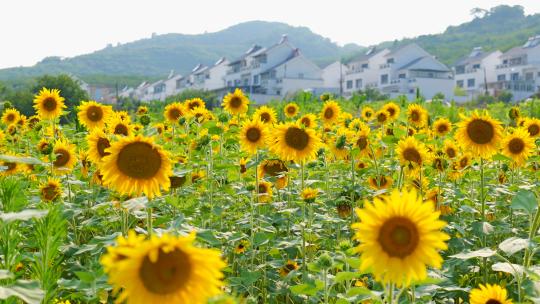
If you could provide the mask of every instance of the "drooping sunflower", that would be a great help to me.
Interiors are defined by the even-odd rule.
[[[202,99],[198,98],[192,98],[194,99],[189,99],[184,102],[185,107],[188,112],[189,112],[195,109],[196,108],[202,108],[206,109],[206,105],[204,101]]]
[[[370,150],[369,143],[370,145],[369,137],[370,129],[368,128],[366,129],[362,129],[358,132],[356,134],[353,139],[355,148],[358,148],[361,156],[369,156],[370,154]]]
[[[225,110],[232,115],[244,114],[248,111],[249,99],[244,94],[241,89],[237,88],[233,91],[235,92],[230,92],[223,97],[222,105]]]
[[[58,89],[54,89],[50,90],[46,88],[42,88],[40,92],[35,96],[34,101],[34,107],[37,113],[41,119],[47,120],[54,119],[58,117],[62,114],[63,109],[66,108],[64,102],[64,98],[60,96],[60,92]]]
[[[399,141],[397,145],[396,152],[400,162],[401,166],[408,168],[417,168],[422,166],[427,160],[429,155],[426,146],[422,143],[417,140],[413,137],[407,137]]]
[[[57,175],[61,175],[68,174],[73,168],[77,161],[76,154],[75,150],[76,146],[63,139],[60,139],[55,142],[53,149],[53,153],[54,157],[53,165],[54,173]]]
[[[414,189],[410,191],[405,190],[401,192],[396,189],[389,195],[383,198],[375,197],[373,203],[366,201],[362,209],[355,209],[360,221],[351,226],[356,230],[355,237],[360,243],[357,249],[361,254],[361,262],[360,269],[364,271],[370,269],[377,281],[384,283],[393,283],[400,287],[407,286],[413,281],[424,280],[427,276],[427,265],[440,269],[443,260],[438,251],[447,249],[446,242],[450,237],[441,230],[447,224],[439,219],[439,213],[430,202],[423,202]]]
[[[0,163],[2,167],[6,167],[0,171],[1,176],[9,176],[17,173],[21,171],[22,170],[22,166],[18,163],[13,161],[1,161]],[[8,153],[9,156],[14,156],[16,155],[9,152]]]
[[[286,104],[283,110],[286,117],[291,118],[296,116],[299,112],[299,106],[295,103],[291,103],[293,102]]]
[[[38,142],[37,147],[38,152],[43,155],[48,155],[50,154],[52,150],[52,146],[49,141],[43,138]]]
[[[456,141],[460,143],[464,149],[470,151],[475,156],[485,158],[489,158],[496,153],[502,136],[502,129],[499,122],[486,114],[481,115],[475,112],[469,117],[463,117],[461,122],[458,125],[458,129],[455,135]]]
[[[348,129],[342,127],[337,130],[335,135],[331,137],[327,145],[329,147],[331,154],[335,159],[342,160],[348,159],[350,152],[349,146],[348,144],[348,140],[351,136],[352,131],[348,131]]]
[[[110,146],[110,141],[107,135],[101,129],[95,129],[89,133],[86,138],[88,145],[88,156],[89,160],[98,165],[101,162],[102,158],[110,154],[110,153],[106,151]]]
[[[311,113],[308,113],[299,118],[297,122],[303,125],[307,128],[315,128],[317,124],[317,116]]]
[[[387,189],[391,187],[393,183],[393,179],[389,176],[381,175],[380,176],[370,177],[368,179],[369,186],[374,190],[376,190]]]
[[[256,153],[258,149],[265,147],[268,134],[266,126],[258,119],[254,119],[250,120],[247,120],[244,122],[239,134],[239,140],[241,148],[245,151],[252,154]]]
[[[530,136],[534,138],[540,137],[540,119],[534,118],[530,118],[525,121],[524,126],[527,130]]]
[[[128,136],[132,135],[132,125],[128,122],[119,118],[120,117],[112,117],[107,124],[108,126],[108,132],[115,135],[122,136]]]
[[[265,159],[259,164],[258,169],[258,174],[260,178],[267,176],[271,177],[276,178],[276,188],[281,189],[287,186],[288,180],[287,176],[288,170],[287,166],[282,160],[276,159]]]
[[[181,237],[165,234],[159,237],[153,235],[150,240],[136,240],[131,244],[121,246],[117,250],[113,249],[103,256],[101,261],[109,277],[109,282],[114,286],[114,290],[121,293],[116,301],[135,304],[152,303],[190,303],[199,304],[206,303],[209,298],[221,294],[222,281],[223,275],[221,271],[226,265],[221,258],[218,250],[198,248],[193,245],[195,238],[195,232],[187,236]]]
[[[458,153],[458,148],[452,140],[445,140],[444,143],[443,150],[447,157],[451,159],[457,157]]]
[[[257,109],[253,115],[254,118],[259,119],[262,123],[267,124],[273,124],[277,122],[277,115],[274,109],[270,107],[266,106],[262,106]]]
[[[196,122],[201,123],[203,123],[212,118],[212,116],[211,112],[204,107],[196,107],[189,112],[189,116],[194,118]]]
[[[313,129],[304,127],[298,123],[288,122],[290,123],[281,124],[274,127],[271,133],[271,139],[269,142],[269,149],[283,160],[291,160],[300,163],[314,159],[321,144],[321,140]]]
[[[291,272],[296,270],[299,269],[298,263],[292,260],[288,260],[279,270],[279,273],[281,277],[285,277],[286,276]]]
[[[392,102],[388,102],[390,103],[385,104],[382,109],[388,113],[390,115],[388,116],[391,121],[395,120],[399,117],[400,111],[400,107],[396,104]]]
[[[258,201],[261,203],[266,203],[271,201],[273,192],[272,189],[272,183],[265,181],[259,181],[258,184],[258,191],[257,193],[258,197]]]
[[[332,100],[329,100],[324,104],[320,114],[321,120],[325,125],[331,125],[337,123],[341,113],[341,109],[338,103]]]
[[[373,109],[370,107],[367,106],[362,108],[361,115],[362,119],[366,120],[364,121],[369,121],[373,119],[375,113]]]
[[[461,170],[465,169],[471,165],[472,157],[470,154],[471,153],[463,153],[458,160],[457,165],[458,163],[458,169]]]
[[[96,128],[102,129],[105,125],[105,123],[108,119],[112,112],[112,108],[109,106],[105,106],[94,101],[89,101],[85,102],[82,102],[78,108],[79,110],[77,115],[80,123],[85,126],[90,130]]]
[[[47,182],[40,185],[40,195],[43,201],[48,202],[52,202],[60,198],[62,193],[60,181],[58,179],[52,178],[48,178]]]
[[[451,130],[452,123],[446,118],[438,118],[433,124],[433,132],[437,135],[442,137],[449,133]]]
[[[427,110],[420,105],[416,104],[412,104],[408,106],[407,112],[408,122],[412,125],[419,128],[423,127],[427,122],[428,118],[428,114]]]
[[[21,114],[20,113],[17,109],[11,108],[9,108],[4,111],[2,115],[2,121],[5,125],[9,125],[14,124],[17,122],[20,117]]]
[[[185,115],[185,111],[184,106],[182,103],[178,102],[174,102],[172,103],[167,105],[164,110],[164,116],[167,121],[171,123],[178,123],[179,119],[183,116]]]
[[[469,296],[470,304],[512,304],[512,300],[508,298],[506,289],[498,285],[494,284],[495,285],[488,284],[484,285],[480,284],[478,288],[472,289]]]
[[[363,130],[369,130],[370,129],[368,125],[367,125],[361,120],[357,118],[356,118],[352,120],[351,121],[348,126],[348,128],[355,132]]]
[[[103,182],[105,186],[109,186],[118,192],[123,195],[135,195],[140,196],[142,193],[151,199],[157,195],[161,195],[161,189],[168,191],[170,184],[169,176],[173,175],[169,158],[167,152],[162,149],[159,145],[154,144],[151,138],[137,136],[135,137],[125,137],[116,142],[112,143],[110,148],[106,149],[110,154],[103,157],[100,165],[100,169],[103,176]]]
[[[535,148],[535,144],[533,138],[529,134],[527,130],[523,128],[516,128],[512,134],[509,134],[504,137],[501,144],[503,152],[503,154],[513,159],[517,165],[523,165],[529,156],[533,153]]]

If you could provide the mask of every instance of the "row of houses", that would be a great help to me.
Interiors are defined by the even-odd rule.
[[[322,69],[306,57],[289,42],[288,38],[285,34],[279,42],[266,48],[255,44],[239,57],[232,60],[221,58],[211,66],[200,64],[196,65],[189,74],[182,75],[171,72],[167,78],[152,83],[144,82],[135,88],[125,88],[119,92],[119,97],[128,97],[144,101],[163,100],[168,96],[179,94],[186,89],[198,89],[216,92],[220,96],[239,87],[249,94],[257,103],[264,103],[272,99],[278,99],[301,90],[308,90],[315,93],[330,92],[350,96],[355,92],[372,88],[392,97],[403,95],[413,98],[418,91],[428,99],[441,92],[446,98],[461,101],[469,100],[483,94],[497,94],[504,90],[512,93],[514,100],[528,98],[540,90],[540,36],[531,37],[523,46],[513,48],[505,53],[499,51],[485,52],[479,47],[473,49],[470,54],[460,59],[450,68],[415,43],[393,48],[371,48],[346,64],[335,62]],[[455,97],[455,91],[461,92]]]

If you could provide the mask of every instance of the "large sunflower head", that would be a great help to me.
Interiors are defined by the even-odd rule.
[[[325,125],[331,125],[337,122],[339,119],[341,113],[341,109],[338,103],[332,100],[329,100],[324,104],[320,114],[321,120]]]
[[[298,123],[291,122],[275,126],[271,133],[272,138],[269,143],[269,149],[283,160],[291,160],[299,163],[302,162],[314,159],[321,144],[320,138],[319,138],[314,130],[310,128],[306,128]]]
[[[116,117],[112,117],[107,124],[108,126],[108,132],[115,135],[120,136],[128,136],[132,135],[132,126],[130,122],[120,119],[122,118]]]
[[[475,112],[469,117],[463,117],[462,121],[458,124],[458,129],[455,135],[456,141],[460,143],[464,149],[470,151],[475,156],[485,158],[489,158],[496,153],[502,136],[502,129],[499,122],[491,117],[487,114],[482,115]]]
[[[254,154],[258,151],[256,150],[262,148],[266,145],[267,135],[267,129],[265,125],[261,121],[257,119],[249,120],[244,122],[239,134],[239,138],[241,149],[249,153]]]
[[[9,108],[4,111],[2,115],[2,122],[6,125],[11,125],[16,123],[19,119],[21,114],[20,113],[17,109],[11,108]]]
[[[139,196],[143,194],[151,198],[161,194],[161,189],[168,191],[170,184],[169,176],[173,175],[168,153],[159,146],[153,143],[151,138],[137,136],[135,137],[123,137],[119,141],[112,143],[110,148],[106,149],[110,154],[103,157],[100,165],[100,169],[103,176],[103,183],[123,195],[135,195]]]
[[[519,128],[514,130],[514,132],[505,136],[502,141],[501,145],[503,150],[503,154],[513,159],[517,165],[523,165],[529,156],[534,152],[535,148],[535,144],[533,138],[529,134],[527,130],[523,128]]]
[[[253,115],[254,118],[259,119],[262,123],[267,124],[273,124],[277,122],[277,115],[274,109],[270,107],[266,106],[262,106],[257,109]]]
[[[455,141],[449,140],[445,140],[443,148],[444,153],[445,153],[448,158],[453,159],[457,157],[458,153],[458,148],[454,142]]]
[[[375,112],[374,111],[371,107],[365,106],[367,107],[363,107],[361,112],[361,116],[363,120],[368,121],[372,120],[374,117]]]
[[[105,106],[94,101],[89,101],[85,102],[82,102],[78,108],[79,110],[77,115],[80,123],[85,126],[89,129],[99,128],[103,128],[105,124],[112,112],[112,108],[109,106]]]
[[[284,175],[288,172],[288,169],[286,165],[282,160],[278,159],[265,159],[259,164],[258,169],[259,175],[261,178],[265,176],[266,175],[273,177],[280,177]]]
[[[178,102],[174,102],[174,103],[169,104],[165,107],[164,112],[164,116],[167,121],[171,123],[178,123],[179,119],[185,115],[185,111],[184,106],[182,103]]]
[[[480,284],[478,288],[472,289],[469,296],[470,304],[512,304],[512,300],[507,298],[507,290],[499,285],[493,284],[495,285],[488,284],[484,285]]]
[[[60,181],[57,179],[53,178],[49,178],[46,182],[41,184],[40,187],[40,194],[43,201],[48,202],[52,202],[60,198],[62,193]]]
[[[451,130],[451,122],[446,118],[439,118],[434,122],[433,127],[433,132],[437,135],[442,137],[449,133]]]
[[[291,118],[296,116],[297,115],[298,115],[300,109],[298,105],[295,103],[291,102],[291,103],[286,104],[283,110],[286,117]]]
[[[370,152],[370,150],[369,143],[370,145],[369,136],[370,130],[369,128],[367,129],[362,129],[358,132],[356,134],[354,137],[353,142],[354,140],[354,145],[359,151],[361,156],[369,156]]]
[[[54,119],[58,117],[62,114],[63,109],[66,108],[64,102],[64,98],[60,96],[60,92],[58,89],[54,89],[50,90],[46,88],[42,88],[40,92],[35,96],[34,101],[34,107],[38,115],[43,119],[49,120],[50,119]]]
[[[248,110],[249,100],[244,94],[240,88],[236,88],[234,92],[230,92],[224,96],[222,104],[223,108],[232,115],[245,114]]]
[[[53,153],[54,157],[53,165],[54,173],[58,175],[62,175],[67,174],[72,170],[76,163],[77,159],[75,149],[75,145],[70,143],[66,140],[60,139],[55,142],[53,149]]]
[[[93,163],[98,164],[101,162],[102,158],[110,154],[110,153],[106,151],[110,146],[110,140],[108,136],[101,129],[95,129],[89,133],[87,137],[88,149],[88,157]]]
[[[416,127],[423,127],[427,122],[428,118],[428,114],[427,110],[420,105],[416,104],[412,104],[408,106],[407,112],[408,122],[412,125]]]
[[[417,140],[413,137],[407,137],[399,141],[396,149],[396,153],[399,159],[401,165],[408,168],[416,168],[422,166],[427,160],[429,155],[426,146],[422,143]]]
[[[388,116],[390,120],[395,120],[399,117],[400,111],[400,107],[396,104],[392,102],[388,102],[390,103],[385,104],[382,109],[388,113]]]
[[[393,179],[389,176],[381,175],[379,176],[369,177],[368,180],[369,186],[374,190],[378,190],[387,189],[391,187],[393,183]]]
[[[317,124],[317,116],[311,113],[309,113],[304,115],[297,120],[297,122],[301,124],[307,128],[315,128]]]
[[[292,260],[288,260],[279,270],[279,273],[281,277],[285,277],[286,276],[291,272],[296,270],[299,269],[298,263]]]
[[[376,280],[383,283],[393,283],[400,287],[409,285],[413,281],[420,281],[427,277],[427,265],[440,269],[443,260],[438,251],[447,249],[445,241],[449,239],[448,235],[440,230],[445,227],[446,223],[438,219],[439,213],[431,202],[423,202],[421,197],[418,197],[415,190],[401,192],[396,189],[390,195],[382,197],[375,197],[373,203],[366,201],[363,208],[355,210],[359,219],[359,223],[352,224],[352,228],[356,230],[355,239],[361,243],[357,248],[361,255],[361,270],[371,270]]]
[[[197,248],[193,244],[195,240],[195,232],[187,236],[179,237],[166,234],[159,237],[154,235],[148,240],[135,238],[129,243],[108,249],[108,253],[101,258],[101,262],[109,276],[109,281],[120,294],[117,300],[121,302],[136,303],[194,303],[199,304],[206,303],[209,298],[222,293],[223,275],[221,271],[226,265],[220,257],[220,252],[212,249]]]
[[[527,130],[530,136],[534,138],[540,137],[540,119],[534,118],[529,118],[524,122],[524,126]]]

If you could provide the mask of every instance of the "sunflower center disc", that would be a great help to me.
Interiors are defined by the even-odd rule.
[[[48,186],[42,189],[43,197],[47,200],[51,201],[55,199],[57,195],[56,188],[57,190],[56,186],[52,185],[48,185]]]
[[[139,275],[144,286],[150,292],[157,294],[168,294],[173,293],[184,287],[187,282],[189,281],[192,270],[192,266],[188,256],[183,252],[177,249],[176,250],[168,253],[166,253],[160,250],[157,261],[153,264],[148,256],[145,257],[139,270]]]
[[[382,123],[386,121],[387,118],[385,114],[384,113],[380,113],[377,117],[378,122]]]
[[[456,155],[456,151],[452,148],[448,148],[446,151],[447,155],[451,158],[454,158]]]
[[[364,150],[367,146],[368,142],[367,143],[367,138],[364,136],[360,136],[362,137],[359,137],[357,141],[357,145],[360,150]]]
[[[53,163],[54,166],[58,168],[58,167],[62,167],[66,165],[69,161],[70,160],[70,156],[69,152],[63,149],[59,149],[55,151],[56,158],[54,162]]]
[[[440,133],[444,133],[448,131],[448,129],[446,125],[444,124],[442,124],[438,126],[438,132]]]
[[[389,256],[394,257],[403,258],[414,252],[419,242],[419,235],[415,224],[407,218],[403,217],[394,217],[387,220],[382,226],[379,232],[378,241],[382,248]]]
[[[290,105],[287,109],[287,112],[290,114],[294,114],[296,111],[295,107],[291,106]]]
[[[257,128],[251,128],[247,130],[246,135],[247,139],[251,142],[256,142],[261,138],[261,134],[259,129]]]
[[[15,115],[11,113],[7,115],[7,120],[11,122],[15,120]]]
[[[528,127],[528,131],[531,136],[533,136],[537,135],[540,131],[540,126],[536,125],[537,124],[533,124]]]
[[[404,159],[410,162],[414,162],[418,164],[422,163],[421,162],[421,156],[419,152],[414,148],[408,148],[403,151],[403,155]]]
[[[260,116],[261,120],[264,122],[269,122],[271,119],[271,117],[269,113],[262,113]]]
[[[417,122],[415,121],[419,121],[420,119],[420,113],[419,115],[418,111],[413,111],[411,114],[411,120]]]
[[[308,146],[309,141],[309,137],[307,133],[303,130],[299,128],[293,127],[291,127],[286,131],[285,138],[286,143],[288,146],[297,150],[302,150]]]
[[[522,139],[517,138],[513,138],[508,144],[508,147],[511,153],[512,152],[514,154],[518,154],[522,152],[524,150],[525,146],[525,145]]]
[[[277,176],[284,173],[288,171],[287,167],[280,161],[273,161],[264,165],[264,172],[271,176]]]
[[[103,112],[101,108],[97,106],[90,106],[87,111],[87,115],[88,119],[94,122],[96,122],[101,121],[101,120],[103,116]]]
[[[46,110],[50,112],[55,110],[57,106],[57,103],[55,99],[51,97],[47,98],[43,101],[43,106]]]
[[[324,113],[324,117],[327,119],[331,119],[334,115],[334,110],[330,108],[327,108]]]
[[[103,157],[109,155],[110,153],[104,150],[110,147],[110,143],[108,139],[102,137],[98,139],[97,144],[97,149],[100,156],[101,157]]]
[[[287,263],[286,266],[286,268],[289,272],[295,270],[296,268],[296,266],[295,265],[291,263]]]
[[[230,101],[230,106],[233,108],[239,108],[242,104],[242,99],[240,98],[241,97],[233,96]]]
[[[114,133],[114,134],[119,135],[127,136],[128,134],[128,127],[123,124],[118,124],[115,126]]]
[[[490,142],[494,136],[494,128],[492,124],[487,121],[479,119],[477,119],[470,122],[467,126],[467,132],[468,136],[474,143],[479,144],[486,144]]]
[[[169,177],[170,181],[170,188],[174,189],[177,188],[181,187],[186,181],[186,177],[184,176],[171,176]]]
[[[258,193],[261,194],[266,194],[267,192],[267,188],[265,184],[259,184],[258,189]]]
[[[393,107],[389,107],[388,109],[387,107],[387,112],[388,112],[390,116],[394,116],[394,115],[396,112],[394,108]]]
[[[309,127],[310,125],[310,119],[306,117],[302,118],[301,122],[304,126]]]
[[[170,119],[175,121],[179,119],[181,115],[180,109],[174,108],[169,111],[169,117]]]
[[[6,171],[9,171],[7,172],[14,170],[16,168],[17,164],[12,162],[5,162],[7,163],[3,163],[5,164],[3,165],[7,167]]]
[[[158,151],[149,144],[144,142],[133,142],[122,148],[117,157],[117,166],[122,173],[132,178],[141,179],[145,179],[152,178],[161,169],[162,160]]]
[[[494,299],[490,299],[485,303],[488,304],[503,304],[498,300]]]

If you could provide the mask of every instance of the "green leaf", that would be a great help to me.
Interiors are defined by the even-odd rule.
[[[511,256],[512,255],[528,247],[529,245],[529,240],[515,237],[512,237],[505,240],[499,244],[499,249]]]
[[[44,292],[39,288],[39,284],[37,282],[22,280],[17,280],[14,285],[6,286],[0,286],[0,299],[4,300],[10,297],[14,296],[19,298],[29,304],[40,304],[44,296]]]
[[[482,249],[470,252],[464,252],[454,255],[450,256],[450,257],[459,259],[463,260],[467,260],[472,258],[483,257],[490,257],[496,254],[496,251],[492,250],[489,248],[484,248]]]
[[[7,155],[0,155],[0,160],[7,162],[16,163],[28,164],[35,165],[44,165],[44,163],[38,159],[33,157],[22,157]]]
[[[353,268],[359,269],[361,264],[361,262],[359,258],[346,258],[345,261],[348,264]]]
[[[263,245],[269,242],[270,239],[272,238],[273,234],[269,233],[260,232],[255,234],[253,242],[253,246],[256,247]]]
[[[75,273],[79,279],[83,282],[90,283],[94,281],[95,279],[93,273],[80,271],[75,271]]]
[[[535,194],[532,191],[528,190],[520,190],[513,198],[511,204],[511,208],[514,209],[520,210],[524,210],[530,215],[532,215],[536,209],[538,204],[537,201]]]
[[[48,210],[28,209],[27,209],[20,212],[12,213],[1,213],[0,216],[0,220],[7,222],[10,222],[18,220],[24,220],[22,221],[28,220],[34,218],[41,218],[48,214]]]
[[[495,155],[491,158],[495,161],[501,161],[508,162],[512,160],[512,159],[502,154],[499,153]]]
[[[311,282],[293,286],[290,287],[291,292],[298,295],[302,295],[315,296],[318,291],[323,290],[324,286],[323,282],[319,280],[314,281],[316,282]]]
[[[362,273],[356,272],[341,272],[337,273],[334,279],[335,282],[338,283],[344,282],[345,281],[349,281],[358,278],[362,275]]]
[[[495,271],[503,272],[512,274],[513,276],[520,275],[522,274],[524,270],[523,266],[517,264],[503,263],[496,263],[492,265],[492,270]]]

